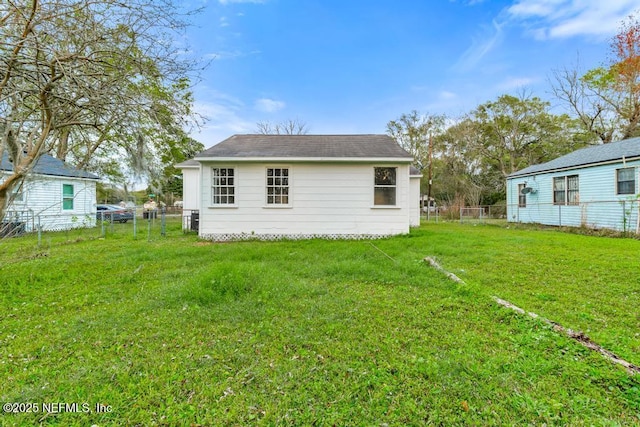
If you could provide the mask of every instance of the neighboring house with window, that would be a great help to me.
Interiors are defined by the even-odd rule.
[[[99,177],[91,173],[68,166],[64,162],[44,153],[37,161],[32,170],[18,187],[13,190],[5,216],[2,220],[5,232],[9,227],[14,228],[18,227],[25,231],[34,231],[39,225],[44,230],[61,230],[73,228],[96,226],[96,183]],[[5,152],[0,162],[0,182],[12,172],[13,166]]]
[[[638,221],[638,178],[640,163],[640,137],[626,140],[583,148],[543,164],[534,165],[511,174],[507,178],[507,215],[509,221],[564,226],[584,226],[594,228],[605,228],[626,231],[632,230],[637,232],[640,225]]]
[[[185,206],[191,200],[197,203],[199,211],[199,233],[201,237],[216,240],[295,238],[325,237],[334,238],[368,238],[408,233],[410,226],[419,225],[419,205],[420,173],[410,166],[414,158],[387,135],[235,135],[197,155],[194,160],[177,165],[182,169]],[[192,161],[199,163],[197,169]]]

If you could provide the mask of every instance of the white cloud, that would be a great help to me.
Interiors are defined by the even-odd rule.
[[[510,91],[518,89],[522,89],[532,85],[532,84],[537,83],[538,79],[531,78],[527,77],[509,77],[502,81],[497,85],[498,89],[502,91]]]
[[[502,25],[495,21],[492,22],[492,27],[485,30],[485,34],[481,37],[473,39],[471,47],[465,51],[456,63],[455,68],[459,70],[467,70],[472,69],[503,40],[503,34]]]
[[[283,102],[267,98],[262,98],[255,101],[254,108],[260,111],[270,113],[276,112],[281,110],[287,105]]]
[[[455,99],[459,96],[456,93],[444,90],[443,90],[438,95],[441,100],[450,100]]]
[[[233,51],[221,51],[204,54],[203,58],[207,60],[220,60],[233,59],[245,57],[253,55],[257,55],[261,53],[261,51],[257,50],[246,52],[239,50],[235,50]]]
[[[207,147],[221,141],[234,134],[241,133],[251,133],[255,132],[256,124],[239,116],[244,109],[243,103],[235,98],[221,93],[214,93],[209,101],[196,101],[194,104],[194,110],[206,119],[205,124],[199,129],[192,132],[191,136],[201,142]]]
[[[611,36],[617,31],[622,21],[637,10],[640,6],[637,0],[520,0],[505,11],[510,18],[521,21],[529,27],[529,31],[535,38],[542,39],[564,38],[583,35],[601,37]]]

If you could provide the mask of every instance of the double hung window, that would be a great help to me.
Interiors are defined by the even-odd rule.
[[[267,205],[289,205],[290,189],[290,176],[288,168],[266,168],[266,199]]]
[[[553,177],[553,203],[556,205],[575,205],[579,204],[579,175],[573,175],[571,176]]]
[[[635,168],[631,167],[629,168],[622,168],[616,170],[616,194],[621,195],[625,195],[629,194],[632,195],[636,193],[635,186]]]
[[[234,168],[212,168],[212,205],[231,205],[235,204],[235,172]]]
[[[518,207],[525,208],[526,206],[526,194],[523,193],[523,189],[527,186],[523,182],[522,184],[518,184]]]
[[[379,206],[396,206],[396,178],[397,168],[393,167],[374,167],[374,205]]]

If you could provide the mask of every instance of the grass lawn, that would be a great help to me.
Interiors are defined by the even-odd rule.
[[[640,365],[640,241],[508,228],[440,223],[424,225],[407,236],[373,241],[322,241],[248,242],[213,244],[179,232],[179,224],[168,225],[167,237],[134,239],[129,233],[108,234],[104,240],[71,234],[47,238],[39,249],[32,237],[0,241],[0,403],[17,402],[9,408],[32,413],[0,413],[0,425],[258,425],[640,425],[640,379],[537,321],[494,304],[493,294],[572,329],[583,331],[595,341],[634,364]],[[461,277],[467,285],[456,284],[421,261],[426,256],[435,256],[443,267]]]

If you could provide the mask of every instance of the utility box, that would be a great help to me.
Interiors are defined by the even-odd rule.
[[[191,218],[190,227],[192,231],[194,231],[198,232],[199,230],[199,211],[194,211],[192,212],[191,213]]]

